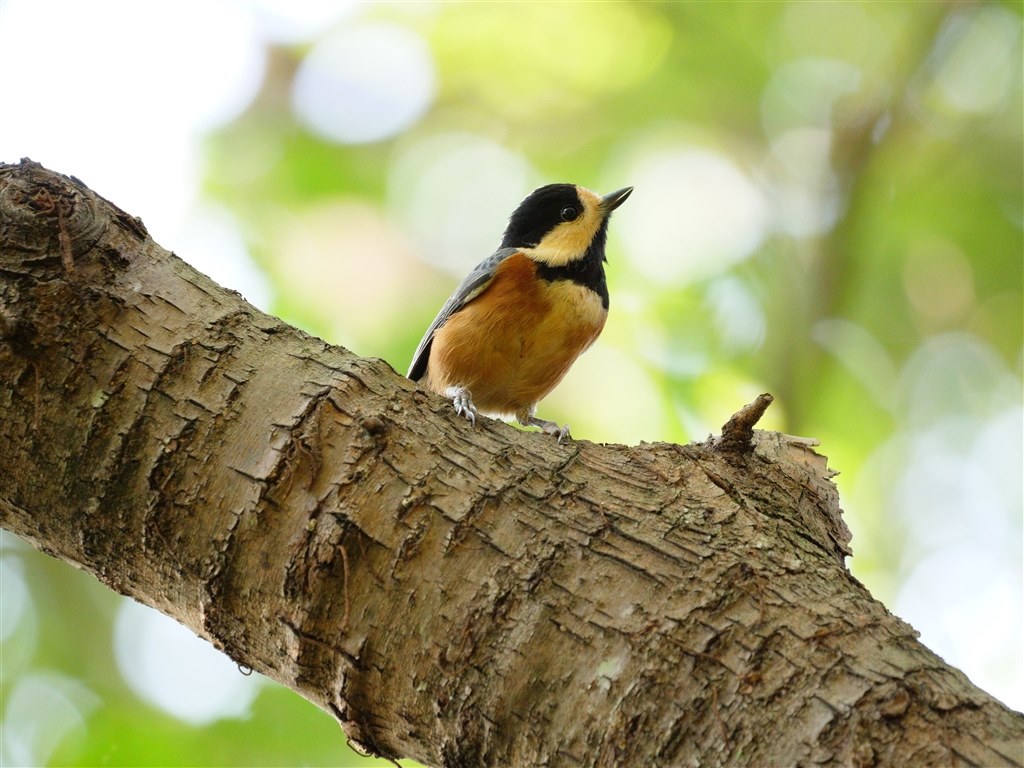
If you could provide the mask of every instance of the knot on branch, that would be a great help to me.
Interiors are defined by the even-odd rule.
[[[762,393],[753,402],[743,407],[729,419],[723,427],[721,436],[714,441],[712,446],[715,451],[741,454],[747,454],[753,452],[754,448],[753,435],[753,428],[774,399],[770,393]]]
[[[759,457],[770,462],[783,462],[789,471],[801,476],[803,485],[813,492],[812,496],[820,503],[798,508],[797,512],[803,512],[803,524],[808,532],[842,563],[845,557],[851,554],[850,543],[852,535],[843,518],[837,491],[832,479],[838,473],[828,467],[826,457],[815,452],[814,448],[820,444],[816,439],[759,430],[755,432],[754,427],[774,398],[766,392],[735,413],[722,428],[722,434],[707,441],[704,446],[714,453],[724,454],[725,458],[752,455],[756,450]]]
[[[91,249],[103,234],[107,217],[100,212],[97,197],[77,180],[57,174],[28,159],[22,159],[19,164],[0,164],[0,244],[0,253],[4,254],[3,267],[10,272],[54,276],[54,266],[62,273],[74,273],[76,259]],[[53,257],[59,253],[59,264]]]

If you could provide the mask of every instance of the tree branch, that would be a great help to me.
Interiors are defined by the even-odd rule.
[[[351,739],[379,756],[409,756],[432,765],[757,765],[819,762],[849,765],[1020,764],[1024,717],[1004,707],[916,641],[916,633],[872,598],[845,568],[849,537],[825,461],[804,441],[752,430],[767,398],[741,411],[710,445],[605,446],[579,441],[566,445],[486,419],[475,428],[381,361],[360,358],[264,315],[154,244],[140,223],[76,182],[25,161],[0,168],[0,523],[41,549],[89,571],[106,584],[181,621],[239,662],[283,683],[335,715]]]

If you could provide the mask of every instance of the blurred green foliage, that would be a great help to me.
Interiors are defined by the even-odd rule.
[[[420,335],[460,276],[497,245],[506,216],[525,193],[544,182],[573,181],[603,192],[633,183],[637,190],[612,223],[609,274],[612,312],[606,332],[539,412],[571,425],[579,438],[620,442],[701,440],[761,390],[777,396],[764,426],[820,438],[835,467],[848,521],[854,531],[852,570],[887,604],[899,603],[902,585],[927,581],[920,565],[944,553],[961,589],[925,609],[913,622],[972,623],[960,605],[976,604],[1010,619],[981,628],[1005,645],[970,645],[950,662],[986,664],[1019,695],[1021,493],[1019,460],[1022,359],[1022,116],[1020,3],[679,3],[359,4],[310,41],[268,44],[263,89],[243,115],[207,136],[205,194],[230,211],[273,290],[271,311],[317,335],[404,370]],[[4,637],[3,701],[32,670],[49,670],[88,689],[61,695],[89,726],[68,725],[43,758],[52,765],[357,765],[328,716],[275,686],[262,687],[247,717],[193,727],[140,702],[121,679],[109,644],[77,647],[67,638],[110,635],[116,604],[102,587],[10,544],[25,584],[55,584],[53,593],[32,589],[34,622]],[[427,93],[392,95],[399,105],[423,98],[426,107],[372,141],[341,142],[295,106],[293,85],[324,41],[368,29],[406,32],[423,43],[432,73]],[[344,71],[318,95],[360,130],[374,131],[375,94],[360,92],[359,72]],[[384,46],[365,70],[402,85],[401,56]]]

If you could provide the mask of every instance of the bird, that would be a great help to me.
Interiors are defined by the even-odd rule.
[[[536,406],[560,382],[578,357],[594,343],[604,327],[610,303],[604,268],[609,216],[631,195],[632,186],[601,196],[582,186],[562,183],[545,185],[529,194],[511,214],[497,250],[477,265],[456,288],[427,329],[412,358],[407,376],[453,402],[456,413],[475,425],[479,414],[510,420],[514,417],[524,427],[538,427],[561,443],[570,438],[569,426],[536,417]]]

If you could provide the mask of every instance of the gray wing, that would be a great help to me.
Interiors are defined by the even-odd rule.
[[[407,377],[417,382],[425,374],[434,334],[450,317],[475,298],[485,289],[492,279],[498,265],[517,250],[513,248],[502,248],[480,263],[466,276],[443,306],[434,320],[426,331],[415,352]]]

